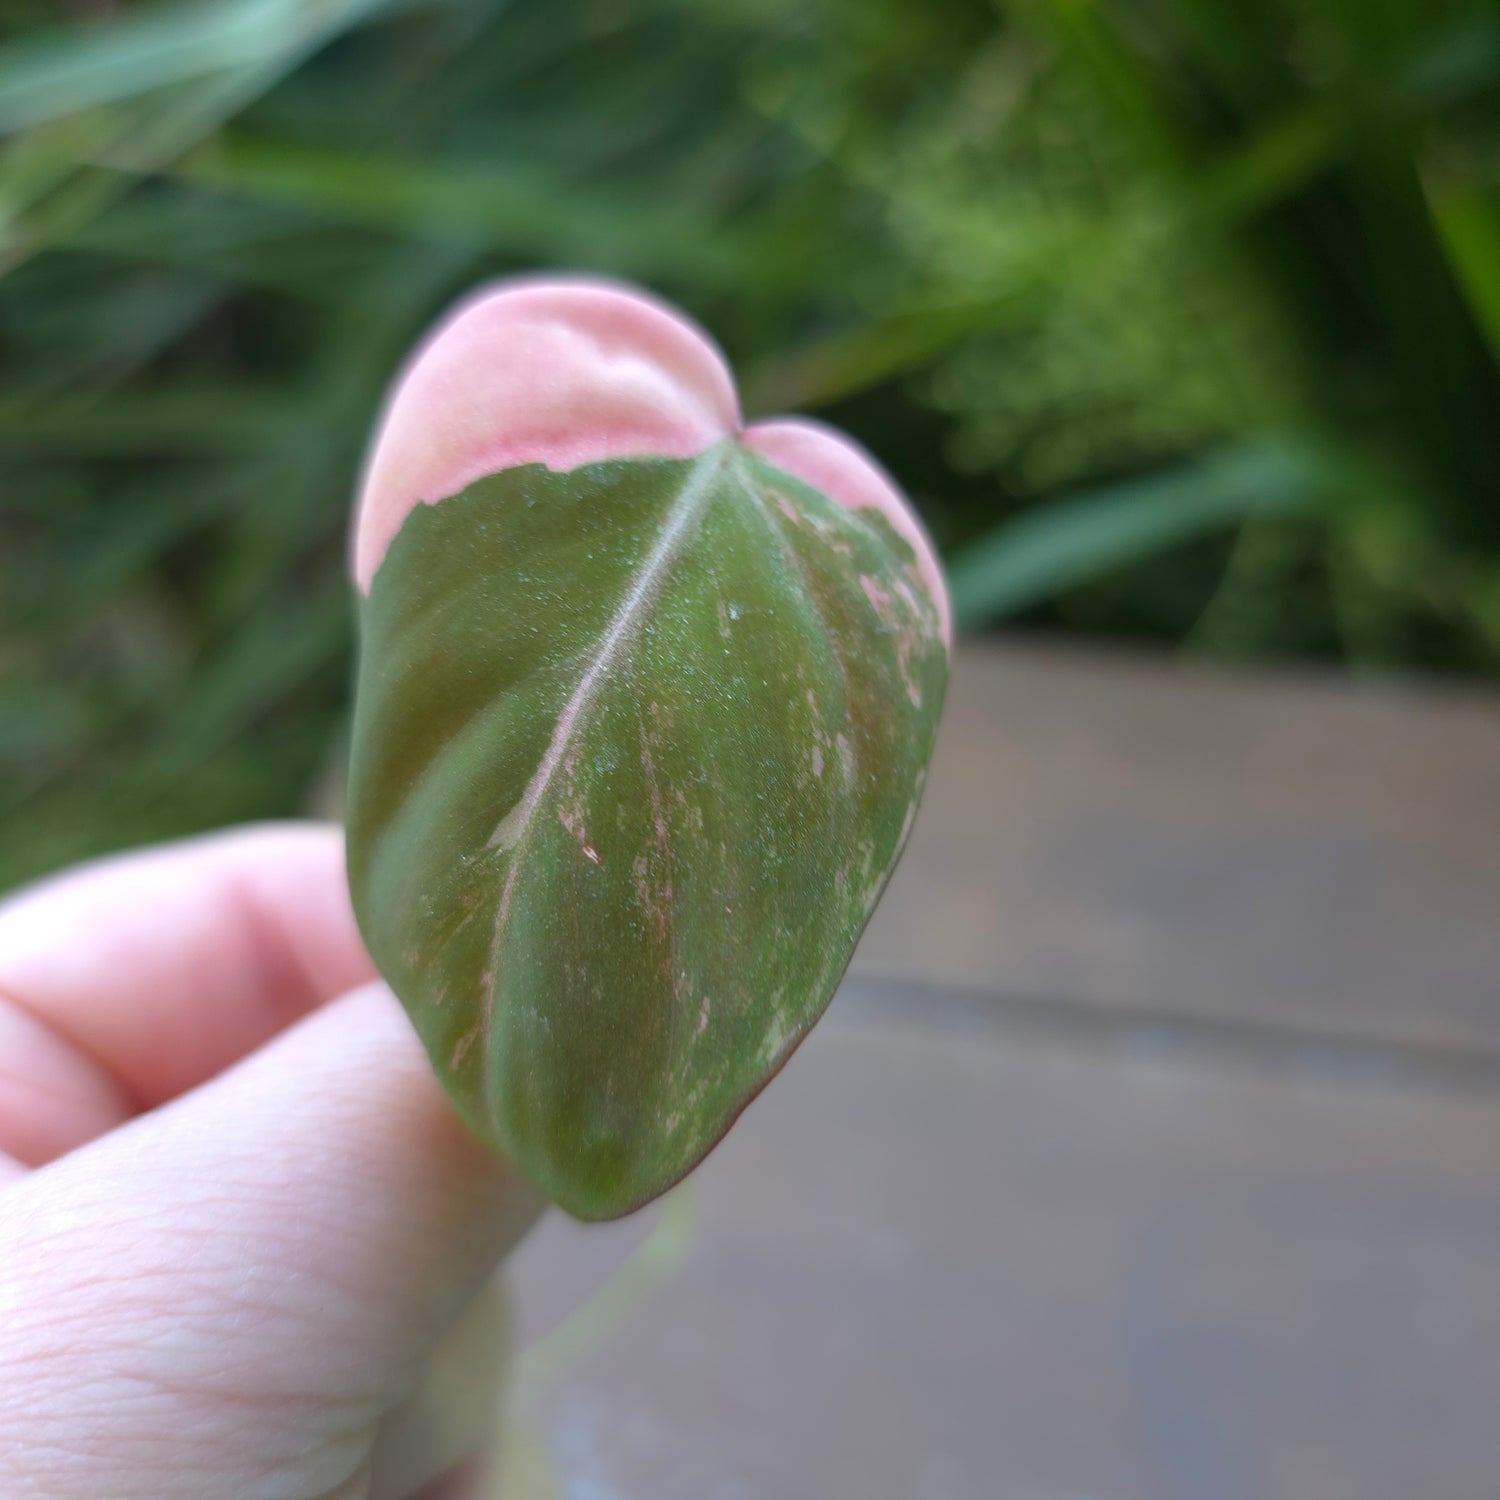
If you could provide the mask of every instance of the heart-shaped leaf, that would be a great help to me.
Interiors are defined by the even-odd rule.
[[[808,423],[776,423],[740,432],[727,372],[698,332],[642,296],[586,283],[504,289],[464,309],[420,355],[393,400],[367,476],[354,557],[364,593],[348,816],[350,884],[367,946],[421,1033],[437,1073],[473,1129],[509,1154],[543,1191],[581,1218],[613,1217],[645,1202],[690,1171],[776,1071],[826,1007],[911,828],[934,738],[947,673],[947,602],[927,544],[887,480],[852,445]]]

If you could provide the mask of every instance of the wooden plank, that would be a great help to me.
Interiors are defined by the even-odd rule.
[[[1263,1053],[1146,1050],[1123,1029],[1092,1038],[935,1021],[941,1006],[895,1020],[855,1003],[857,984],[694,1179],[699,1221],[685,1264],[614,1328],[608,1319],[559,1377],[525,1387],[526,1421],[553,1464],[553,1494],[619,1500],[805,1500],[808,1495],[994,1500],[1468,1500],[1494,1493],[1500,1462],[1500,1100],[1492,1090],[1449,1095],[1432,1078],[1309,1072]],[[650,1222],[586,1229],[554,1216],[521,1251],[513,1267],[528,1342],[637,1245]]]
[[[959,652],[944,733],[912,844],[856,956],[856,972],[922,978],[979,989],[1146,1010],[1235,1018],[1428,1043],[1500,1048],[1500,704],[1454,691],[1358,686],[1338,679],[1210,671],[1158,661],[1094,657],[1056,649],[971,647]]]

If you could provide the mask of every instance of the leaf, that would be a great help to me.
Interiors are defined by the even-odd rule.
[[[849,510],[729,437],[690,457],[603,460],[560,473],[535,462],[504,469],[405,516],[363,601],[348,824],[351,890],[370,953],[410,1012],[440,1077],[475,1132],[507,1151],[542,1190],[580,1218],[614,1217],[640,1205],[688,1173],[782,1064],[826,1007],[909,832],[931,752],[946,678],[946,647],[912,547],[878,510]]]
[[[0,49],[0,133],[20,130],[69,113],[126,99],[175,83],[289,57],[296,58],[344,30],[363,24],[391,6],[391,0],[211,0],[193,5],[161,6],[133,12],[107,26],[73,27],[15,41]]]
[[[927,363],[959,341],[1013,321],[1030,303],[1036,289],[1020,285],[1005,295],[943,306],[927,306],[880,317],[763,361],[746,379],[747,403],[756,409],[811,408],[855,395]]]
[[[1026,512],[965,549],[953,561],[949,575],[958,623],[971,627],[1017,613],[1059,593],[1178,544],[1252,518],[1308,512],[1317,499],[1351,483],[1329,457],[1291,441],[1266,440],[1147,478],[1106,485]]]
[[[1444,190],[1433,184],[1427,184],[1427,196],[1447,259],[1474,318],[1474,322],[1485,338],[1495,359],[1500,362],[1500,208],[1492,195],[1468,186]]]
[[[293,205],[326,218],[415,237],[503,247],[510,254],[532,258],[612,264],[617,267],[689,275],[708,285],[739,288],[763,285],[775,269],[766,253],[770,235],[732,236],[712,233],[712,221],[701,212],[637,194],[624,198],[602,182],[586,193],[558,197],[556,183],[534,165],[506,161],[493,151],[473,160],[417,159],[226,135],[177,164],[173,170],[186,181],[254,196],[276,206]]]

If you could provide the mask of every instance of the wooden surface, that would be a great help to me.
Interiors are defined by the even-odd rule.
[[[1224,674],[1132,659],[1013,649],[960,655],[927,797],[907,854],[855,960],[857,972],[892,974],[985,990],[1200,1016],[1245,1018],[1313,1029],[1500,1048],[1500,707],[1479,695],[1368,689],[1329,679]]]
[[[1500,1476],[1500,710],[1478,699],[1192,673],[1165,666],[1010,649],[961,659],[939,760],[910,854],[829,1017],[678,1199],[620,1225],[585,1230],[554,1215],[512,1266],[523,1340],[511,1500],[872,1500],[1493,1500]]]

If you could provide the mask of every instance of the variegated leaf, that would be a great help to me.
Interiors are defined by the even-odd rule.
[[[543,1191],[581,1218],[612,1217],[642,1204],[690,1171],[785,1060],[827,1005],[910,831],[934,739],[947,672],[946,602],[926,543],[884,477],[845,441],[809,424],[779,423],[740,432],[727,375],[701,335],[648,299],[600,286],[567,284],[502,290],[461,313],[418,360],[393,402],[367,481],[355,559],[365,592],[349,801],[349,867],[356,908],[371,954],[411,1014],[439,1076],[473,1129],[509,1154]],[[420,451],[424,431],[448,442],[447,464]]]

